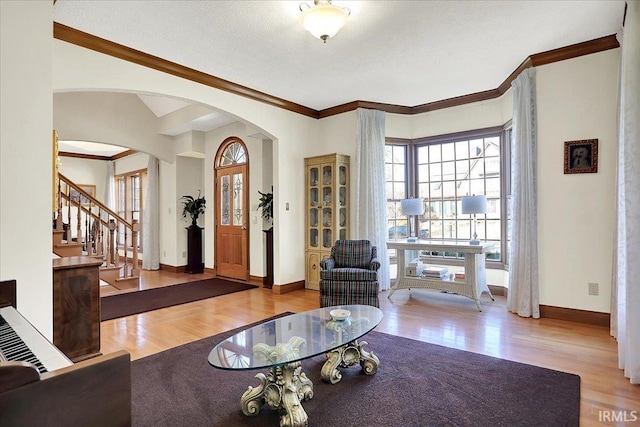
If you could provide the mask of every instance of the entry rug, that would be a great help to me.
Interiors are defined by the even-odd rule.
[[[116,295],[108,296],[100,298],[101,306],[101,320],[103,321],[172,306],[255,288],[257,286],[216,278],[208,279],[163,287]]]

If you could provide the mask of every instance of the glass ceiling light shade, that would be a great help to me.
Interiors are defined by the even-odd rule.
[[[331,0],[314,0],[314,6],[310,6],[305,3],[300,4],[300,9],[302,13],[300,17],[300,21],[303,27],[315,37],[322,40],[326,43],[326,40],[335,36],[342,27],[346,24],[350,11],[349,9],[336,6],[331,4]]]

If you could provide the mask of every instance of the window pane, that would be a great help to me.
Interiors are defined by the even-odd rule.
[[[455,199],[456,195],[455,181],[449,181],[447,182],[443,182],[442,185],[443,191],[442,189],[443,198],[446,199]]]
[[[425,164],[429,162],[429,147],[427,146],[422,146],[417,148],[417,152],[418,162],[420,164]]]
[[[405,193],[406,195],[405,188],[406,186],[404,182],[398,182],[394,183],[394,191],[393,198],[396,199],[404,199],[406,198]]]
[[[442,197],[442,185],[441,181],[436,183],[431,183],[430,185],[431,193],[429,199],[433,200],[434,199],[441,199]]]
[[[442,172],[443,180],[454,180],[455,178],[455,162],[443,162],[442,165]]]
[[[456,159],[465,159],[469,157],[469,146],[468,141],[461,141],[455,143],[456,157]]]
[[[405,163],[406,152],[406,148],[403,146],[394,146],[393,149],[393,162],[396,163]]]
[[[405,181],[405,165],[403,164],[394,164],[393,167],[393,180],[396,181]]]
[[[448,143],[446,144],[442,144],[442,160],[445,161],[450,161],[455,159],[455,144],[453,143]]]
[[[425,165],[419,165],[418,168],[418,182],[428,182],[429,178],[428,172],[429,168],[428,165],[424,164]]]
[[[442,179],[442,167],[441,163],[434,163],[436,164],[431,164],[430,171],[430,180],[433,181],[441,181]]]
[[[467,160],[458,160],[455,165],[456,169],[456,174],[455,179],[460,180],[464,180],[469,178],[469,161]]]
[[[439,145],[430,145],[429,148],[429,162],[431,163],[438,162],[442,160],[441,153],[441,146]]]

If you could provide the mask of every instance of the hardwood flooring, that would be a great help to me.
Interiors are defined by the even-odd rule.
[[[608,328],[552,319],[525,319],[506,311],[506,298],[497,296],[493,303],[487,296],[482,298],[483,312],[478,312],[473,301],[465,297],[424,290],[400,290],[390,300],[386,291],[379,296],[384,319],[375,330],[422,341],[575,374],[581,376],[581,426],[628,425],[640,425],[640,386],[632,385],[617,366],[617,343],[609,334]],[[298,312],[320,307],[318,291],[300,290],[280,295],[274,294],[269,289],[254,289],[122,318],[101,322],[101,352],[108,353],[121,349],[129,351],[134,360],[287,311]],[[207,274],[186,275],[173,273],[144,271],[140,288],[147,289],[211,277]],[[121,292],[109,287],[103,287],[100,294],[107,295]],[[611,421],[615,419],[624,420],[636,418],[637,422]]]

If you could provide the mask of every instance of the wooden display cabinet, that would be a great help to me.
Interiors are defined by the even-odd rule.
[[[306,263],[305,288],[319,290],[320,276],[320,261],[330,256],[331,248],[336,240],[349,238],[349,184],[350,176],[349,167],[350,157],[342,154],[329,154],[305,159],[305,175],[306,185],[305,208],[305,255]]]

